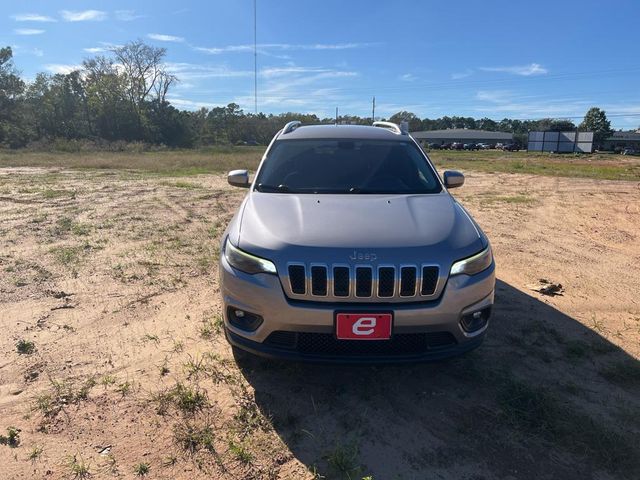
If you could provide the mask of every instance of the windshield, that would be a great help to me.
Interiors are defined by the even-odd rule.
[[[441,185],[435,173],[417,147],[411,142],[368,140],[334,140],[310,139],[308,140],[289,140],[279,141],[274,144],[258,175],[255,189],[262,192],[282,193],[381,194],[426,194],[441,192]]]

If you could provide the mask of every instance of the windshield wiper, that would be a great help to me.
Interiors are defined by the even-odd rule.
[[[284,192],[288,193],[292,191],[291,190],[287,185],[281,184],[277,186],[259,183],[256,187],[256,191],[257,190],[261,192],[268,192],[272,193],[277,192]]]

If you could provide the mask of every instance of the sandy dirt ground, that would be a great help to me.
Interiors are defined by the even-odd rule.
[[[504,174],[468,173],[466,186],[454,192],[491,238],[498,267],[497,302],[489,336],[478,350],[455,360],[423,365],[354,367],[287,364],[257,360],[236,362],[222,335],[216,266],[220,237],[244,193],[227,186],[221,175],[174,178],[110,171],[69,171],[53,169],[0,169],[0,431],[0,479],[130,478],[187,479],[221,478],[290,479],[372,478],[377,479],[640,478],[640,444],[640,185],[636,183]],[[547,297],[531,289],[543,279],[563,286],[563,295]]]

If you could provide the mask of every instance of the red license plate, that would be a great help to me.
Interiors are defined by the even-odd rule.
[[[338,313],[336,316],[336,335],[339,340],[387,340],[391,338],[392,324],[392,313]]]

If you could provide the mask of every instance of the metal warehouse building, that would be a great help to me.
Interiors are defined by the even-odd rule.
[[[636,150],[640,150],[640,130],[633,132],[614,132],[612,136],[608,138],[604,141],[603,150],[610,150],[626,148],[631,148]]]
[[[513,134],[505,132],[501,132],[467,129],[448,129],[444,130],[439,130],[411,132],[411,135],[422,144],[433,143],[442,144],[455,142],[466,143],[482,143],[493,144],[500,143],[507,144],[513,142]]]

